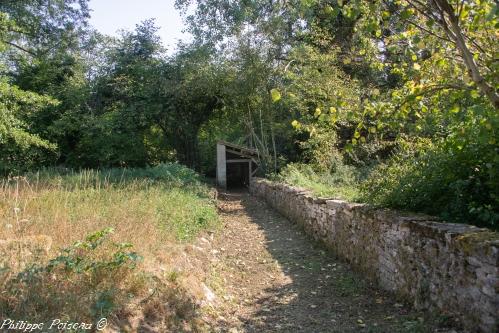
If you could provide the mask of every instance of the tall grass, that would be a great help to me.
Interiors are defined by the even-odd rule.
[[[304,188],[312,191],[316,196],[340,199],[354,202],[359,200],[358,177],[358,171],[351,167],[344,165],[340,166],[331,172],[319,172],[314,170],[310,165],[302,164],[288,164],[274,179],[288,184]]]
[[[130,237],[138,243],[143,243],[144,238],[169,239],[187,240],[195,235],[200,229],[215,225],[216,215],[209,187],[202,183],[200,177],[192,171],[176,164],[170,164],[148,169],[114,169],[102,171],[88,170],[77,172],[69,170],[57,170],[51,169],[12,179],[5,179],[0,182],[0,219],[3,224],[0,230],[0,238],[9,238],[18,236],[46,234],[49,230],[55,246],[63,245],[81,238],[94,230],[111,227],[116,230],[116,237],[125,236]]]
[[[7,293],[0,295],[0,309],[2,317],[23,317],[23,312],[30,308],[30,314],[37,313],[40,320],[63,316],[77,321],[92,317],[99,299],[124,294],[116,291],[128,290],[125,294],[135,295],[135,289],[148,290],[150,279],[143,274],[171,261],[176,244],[187,242],[204,229],[216,228],[218,219],[214,202],[214,194],[196,172],[177,164],[165,164],[153,168],[141,169],[122,169],[73,171],[64,169],[50,169],[0,181],[0,287],[18,288],[17,296]],[[129,269],[117,271],[107,270],[104,279],[99,284],[94,283],[96,277],[90,274],[76,275],[67,273],[68,290],[60,289],[69,296],[65,297],[49,286],[59,285],[45,276],[41,285],[31,290],[12,283],[16,278],[16,273],[29,271],[31,266],[46,267],[49,258],[58,258],[60,250],[80,243],[98,230],[115,230],[109,237],[110,244],[129,243],[144,260],[139,263],[138,272],[131,274]],[[103,262],[104,258],[116,258],[111,246],[90,254],[95,262]],[[66,269],[62,269],[57,277],[63,280]],[[78,286],[95,290],[79,290]],[[51,290],[52,294],[44,294],[43,291]],[[68,282],[80,281],[77,285]],[[79,297],[84,294],[89,297]]]

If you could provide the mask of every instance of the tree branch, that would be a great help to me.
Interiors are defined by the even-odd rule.
[[[406,21],[421,30],[431,35],[444,41],[449,42],[454,44],[454,41],[439,35],[433,32],[432,31],[421,26],[415,22],[412,21],[408,19]]]
[[[439,91],[447,89],[460,90],[471,90],[471,88],[469,87],[457,84],[453,84],[449,83],[451,84],[446,84],[430,86],[425,89],[424,89],[417,93],[411,94],[407,97],[415,97],[419,96],[430,95]],[[407,104],[410,100],[410,98],[406,98],[395,108],[399,108]]]
[[[13,47],[18,49],[33,56],[37,56],[37,54],[23,47],[9,41],[3,40],[2,41],[2,42]]]
[[[456,15],[452,7],[447,0],[433,0],[443,15],[448,17],[449,21],[448,26],[445,18],[442,26],[445,30],[450,38],[454,39],[457,47],[460,52],[471,78],[480,90],[490,101],[495,108],[499,110],[499,96],[494,87],[489,84],[482,75],[474,58],[466,43],[465,37],[459,25],[459,19]]]

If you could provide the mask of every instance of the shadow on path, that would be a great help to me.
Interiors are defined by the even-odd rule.
[[[236,294],[239,305],[227,316],[236,316],[241,330],[249,332],[455,332],[449,329],[437,328],[436,322],[416,312],[406,305],[396,302],[393,296],[378,290],[359,275],[351,271],[348,265],[338,260],[324,248],[307,237],[300,229],[262,202],[244,192],[232,192],[221,195],[221,214],[227,226],[222,237],[226,239],[225,257],[229,266],[227,270],[228,284],[232,284],[231,292]],[[232,277],[236,272],[240,272],[240,276]]]

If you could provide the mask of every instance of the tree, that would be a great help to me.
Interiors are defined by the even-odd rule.
[[[7,83],[4,79],[0,79],[0,174],[16,173],[28,170],[33,167],[45,162],[52,162],[56,156],[56,146],[34,134],[30,130],[29,124],[23,120],[27,115],[40,112],[49,105],[53,105],[57,102],[51,98],[20,90],[20,89]]]
[[[223,103],[223,92],[225,79],[221,66],[211,59],[212,51],[210,47],[199,47],[195,45],[179,45],[180,49],[169,62],[167,66],[164,87],[164,92],[166,100],[166,107],[157,114],[157,123],[161,128],[165,136],[175,151],[179,160],[191,167],[199,167],[199,149],[198,134],[201,127]]]
[[[26,147],[36,148],[37,152],[50,150],[50,162],[53,163],[59,149],[55,143],[60,143],[53,127],[54,123],[60,119],[62,114],[69,112],[81,101],[76,98],[80,94],[82,83],[75,83],[84,76],[85,69],[78,57],[89,14],[87,0],[78,0],[34,1],[30,0],[12,1],[8,0],[0,2],[0,47],[2,52],[1,65],[3,70],[0,78],[5,94],[3,101],[5,110],[4,121],[11,123],[5,128],[16,129],[17,133],[22,129],[24,139],[20,141],[11,136],[8,145],[13,145],[9,151],[16,151],[16,159],[26,165],[24,169],[47,163],[49,159],[36,157]],[[11,171],[20,169],[12,167]]]
[[[0,75],[0,173],[5,174],[24,171],[44,161],[51,160],[55,155],[55,145],[33,133],[30,125],[27,121],[30,116],[34,114],[39,113],[47,107],[58,103],[54,100],[47,96],[42,96],[35,93],[25,91],[13,85],[4,75]],[[15,26],[15,22],[10,19],[6,14],[0,12],[0,51],[5,52],[11,45],[7,40],[8,32]],[[4,70],[6,66],[0,62],[0,69]]]
[[[78,40],[82,35],[82,31],[87,27],[87,19],[90,17],[88,5],[88,0],[5,0],[0,3],[0,10],[11,23],[5,28],[5,33],[2,37],[2,42],[7,44],[22,54],[28,54],[35,57],[55,52],[59,52],[64,49],[78,47]]]
[[[407,25],[406,32],[416,29],[423,38],[430,36],[434,37],[440,42],[440,46],[448,49],[453,46],[459,51],[455,58],[457,64],[465,66],[469,76],[478,88],[489,100],[495,108],[499,110],[499,95],[496,90],[494,80],[498,79],[494,74],[496,61],[494,57],[498,44],[497,39],[493,37],[497,28],[497,3],[490,1],[456,1],[452,3],[447,0],[431,0],[425,1],[408,0],[399,2],[398,11]],[[380,3],[386,9],[395,7],[397,2],[390,3],[382,2]]]

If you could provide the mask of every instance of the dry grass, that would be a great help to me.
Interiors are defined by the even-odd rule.
[[[181,244],[185,244],[203,230],[216,228],[218,219],[210,188],[203,184],[195,173],[175,163],[150,169],[69,172],[53,170],[0,181],[0,285],[4,291],[0,295],[1,317],[45,321],[55,318],[64,318],[77,321],[94,320],[103,316],[114,318],[113,322],[122,329],[151,325],[166,328],[194,325],[195,303],[176,281],[168,281],[173,263],[181,250]],[[86,238],[89,234],[111,227],[115,231],[104,238],[109,238],[95,249],[77,248],[69,255],[90,263],[98,268],[79,271],[73,267],[68,269],[67,257],[57,261],[57,266],[47,270],[48,259],[57,257],[62,249]],[[129,259],[119,265],[113,265],[118,252],[127,254],[137,252],[144,260],[131,263]],[[115,244],[125,242],[134,246],[121,251]],[[16,279],[17,273],[26,272],[30,281]],[[150,310],[158,301],[163,307],[155,306],[161,315],[153,315]],[[39,271],[28,270],[34,264]]]

